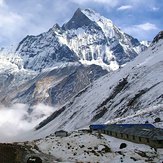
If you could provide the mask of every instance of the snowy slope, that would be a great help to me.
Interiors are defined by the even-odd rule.
[[[37,36],[28,36],[21,41],[18,46],[16,50],[16,53],[20,55],[23,61],[23,67],[26,69],[30,69],[39,71],[45,68],[47,68],[55,66],[59,63],[62,64],[66,62],[77,62],[78,60],[78,58],[74,52],[70,50],[68,46],[65,45],[60,43],[58,38],[53,31],[55,29],[57,32],[57,27],[58,26],[54,27],[47,32],[39,35]]]
[[[23,62],[21,57],[19,55],[15,55],[10,48],[9,49],[1,50],[0,53],[0,101],[6,94],[7,96],[8,92],[12,92],[18,89],[20,85],[21,85],[30,80],[36,76],[38,75],[38,73],[31,70],[27,70],[23,68],[22,62]]]
[[[140,43],[145,46],[148,47],[150,46],[151,42],[149,41],[141,41]]]
[[[64,61],[55,63],[55,67],[51,65],[47,65],[52,67],[44,69],[45,68],[41,65],[45,63],[43,62],[39,63],[39,60],[37,60],[36,65],[30,65],[33,66],[37,69],[37,65],[42,67],[43,71],[41,72],[31,70],[23,67],[24,61],[25,61],[18,53],[14,53],[12,49],[1,49],[0,54],[0,103],[6,105],[10,105],[14,103],[22,103],[30,105],[34,105],[38,103],[43,103],[54,106],[58,105],[60,106],[66,103],[71,98],[88,85],[95,80],[109,72],[105,71],[99,66],[94,65],[90,65],[84,66],[78,62],[66,62]],[[32,62],[34,60],[31,58]]]
[[[9,89],[7,94],[3,94],[3,103],[22,103],[31,105],[35,105],[39,103],[43,103],[47,105],[50,105],[54,107],[59,107],[59,108],[67,102],[74,96],[79,92],[86,87],[95,80],[108,73],[107,71],[102,69],[101,67],[96,65],[92,65],[84,66],[78,63],[79,64],[72,64],[68,63],[63,65],[54,67],[50,69],[46,70],[45,70],[37,75],[35,77],[23,82],[23,84],[16,89],[14,91]],[[28,74],[24,74],[25,77]]]
[[[45,138],[29,142],[24,143],[26,147],[27,146],[28,146],[38,154],[36,155],[44,154],[48,154],[50,159],[53,155],[53,161],[56,162],[90,162],[95,163],[93,162],[108,163],[118,163],[122,162],[129,163],[135,163],[135,161],[139,163],[151,162],[156,163],[163,161],[162,156],[162,150],[160,149],[157,151],[146,145],[133,143],[123,140],[115,138],[105,135],[100,135],[96,133],[90,134],[92,133],[85,133],[81,131],[77,131],[79,132],[73,132],[70,136],[61,138],[57,137],[53,134],[50,135]],[[125,143],[127,145],[125,148],[121,149],[120,148],[121,143]]]
[[[143,122],[147,120],[153,123],[155,116],[150,116],[154,118],[150,120],[146,117],[150,113],[155,115],[157,112],[161,112],[157,116],[162,115],[162,107],[159,106],[163,103],[162,97],[163,79],[162,73],[163,65],[163,41],[161,38],[158,42],[154,42],[147,50],[139,55],[136,59],[117,71],[104,76],[99,79],[72,99],[71,102],[66,105],[62,108],[60,112],[56,112],[51,115],[48,119],[41,123],[38,130],[36,132],[45,134],[49,134],[53,131],[60,129],[72,130],[81,128],[87,126],[92,123],[100,122],[104,123],[117,118],[124,118],[128,116],[137,115],[142,116]],[[129,122],[135,123],[140,122],[135,116],[135,118],[131,118]],[[147,111],[146,116],[143,110]],[[153,109],[153,111],[149,111]]]

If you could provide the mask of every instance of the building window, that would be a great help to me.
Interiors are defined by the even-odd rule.
[[[139,141],[141,142],[141,137],[139,137]]]
[[[147,138],[147,143],[149,143],[149,138]]]
[[[127,139],[130,137],[128,136],[130,135],[126,134]]]
[[[135,140],[135,136],[133,136],[133,140]]]
[[[121,137],[123,137],[123,133],[121,133]]]
[[[116,138],[117,137],[117,133],[115,133]]]
[[[158,144],[162,144],[162,141],[160,140],[158,140]]]

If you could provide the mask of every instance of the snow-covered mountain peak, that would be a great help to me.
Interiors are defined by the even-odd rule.
[[[15,48],[13,45],[5,48],[1,48],[0,51],[0,72],[3,72],[5,70],[17,71],[22,68],[22,59],[19,55],[14,53]]]
[[[106,24],[106,22],[108,26],[113,27],[113,22],[109,19],[105,18],[105,17],[100,15],[100,14],[95,12],[94,10],[89,9],[85,9],[80,11],[82,11],[82,13],[83,13],[91,20],[95,22],[99,25],[102,24]]]
[[[112,23],[112,21],[102,16],[94,11],[90,9],[86,9],[82,10],[78,8],[70,20],[61,27],[57,23],[50,29],[46,32],[37,36],[29,36],[22,40],[17,48],[16,52],[22,56],[24,63],[24,68],[41,71],[42,69],[53,66],[59,62],[71,62],[82,61],[82,63],[97,64],[105,67],[105,66],[109,69],[114,70],[118,69],[120,66],[132,60],[142,51],[147,47],[142,45],[138,40],[127,34],[122,31]]]
[[[86,10],[82,10],[82,14],[83,13],[92,21],[98,24],[98,25],[106,35],[107,37],[111,38],[115,36],[117,34],[115,34],[116,32],[115,31],[121,32],[120,31],[113,23],[110,19],[106,18],[103,16],[102,16],[98,13],[97,13],[94,11],[90,9],[84,9]],[[122,31],[121,33],[123,33]]]
[[[93,25],[92,24],[96,26],[96,25],[101,28],[104,33],[110,34],[110,37],[113,37],[114,29],[115,28],[116,28],[113,24],[113,22],[109,19],[106,18],[102,16],[98,13],[97,14],[94,10],[90,9],[86,9],[80,10],[82,9],[78,8],[71,19],[67,23],[63,25],[63,29],[69,30],[73,29],[84,28],[87,26]],[[118,28],[117,29],[118,31]]]
[[[97,13],[93,10],[89,8],[85,9],[80,9],[81,11],[82,12],[87,15],[87,14],[92,15],[96,15]]]
[[[60,28],[59,24],[55,23],[57,24],[54,24],[52,28],[49,30],[53,30],[54,32],[57,31],[61,31],[61,26]]]
[[[151,43],[152,42],[144,40],[140,42],[141,44],[147,47],[149,47]]]
[[[77,29],[85,26],[90,26],[88,25],[92,24],[92,21],[84,14],[80,8],[78,8],[75,12],[72,18],[66,23],[61,27],[65,30]]]

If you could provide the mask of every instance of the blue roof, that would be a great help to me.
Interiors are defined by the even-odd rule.
[[[151,124],[112,124],[114,125],[122,127],[130,128],[131,127],[135,127],[148,128],[156,128]]]
[[[91,130],[92,129],[103,129],[107,127],[107,125],[105,124],[93,124],[89,126]]]
[[[100,129],[98,130],[103,129],[104,129],[108,126],[113,125],[111,126],[116,126],[126,128],[133,128],[131,127],[138,128],[136,127],[141,128],[156,128],[151,124],[93,124],[89,126],[90,128],[91,129],[96,130]]]

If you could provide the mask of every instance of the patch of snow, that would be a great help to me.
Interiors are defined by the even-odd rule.
[[[149,146],[141,144],[138,144],[119,139],[105,135],[101,135],[97,133],[92,134],[88,133],[88,134],[76,131],[76,132],[71,133],[71,135],[67,137],[61,137],[63,138],[55,137],[53,133],[51,135],[41,139],[31,142],[32,145],[36,144],[40,151],[42,152],[53,156],[62,162],[81,162],[79,161],[86,162],[90,162],[113,163],[125,162],[126,163],[134,163],[135,161],[139,163],[144,163],[149,160],[155,162],[161,161],[160,157],[162,157],[162,153],[159,151],[157,152]],[[120,149],[121,142],[122,143],[126,143],[127,147],[126,148]],[[139,154],[139,153],[143,153],[147,156],[144,157]]]
[[[149,41],[141,41],[140,43],[145,46],[148,47],[150,46],[151,42]]]

